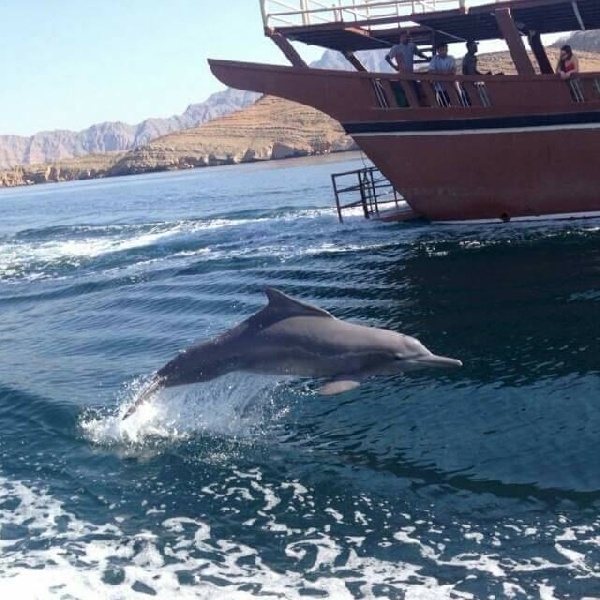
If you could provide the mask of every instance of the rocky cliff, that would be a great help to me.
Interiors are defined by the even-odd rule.
[[[250,107],[219,119],[212,120],[198,127],[161,137],[138,149],[128,153],[119,160],[111,170],[111,174],[118,175],[159,170],[168,170],[276,159],[349,150],[355,147],[352,140],[345,135],[339,123],[315,109],[277,98],[266,96]]]
[[[124,151],[136,148],[160,136],[194,126],[204,122],[227,114],[254,103],[260,95],[256,93],[229,89],[211,95],[205,102],[189,105],[183,114],[167,118],[150,118],[136,125],[130,125],[120,122],[107,122],[94,125],[80,132],[66,131],[57,131],[41,132],[29,137],[19,136],[0,136],[0,168],[17,165],[29,165],[49,163],[92,153]]]

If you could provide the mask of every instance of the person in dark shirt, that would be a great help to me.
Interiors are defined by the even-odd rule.
[[[464,56],[462,64],[462,74],[468,76],[481,75],[477,68],[477,63],[478,59],[476,55],[478,50],[478,46],[476,42],[472,41],[468,41],[466,45],[467,49],[467,54]]]

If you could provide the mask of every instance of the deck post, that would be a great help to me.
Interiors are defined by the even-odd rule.
[[[338,190],[337,185],[336,175],[332,173],[331,176],[332,183],[334,191],[335,199],[339,222],[343,224],[343,219]]]
[[[301,68],[307,68],[307,65],[300,55],[288,40],[280,33],[275,32],[269,34],[270,39],[275,43],[294,67]]]
[[[369,219],[370,217],[368,205],[367,198],[365,191],[364,181],[363,176],[364,178],[363,172],[359,171],[357,173],[358,177],[359,193],[360,191],[361,202],[363,209],[364,215],[366,219]]]
[[[527,75],[525,76],[536,75],[533,66],[529,58],[519,31],[513,19],[509,8],[501,8],[494,11],[495,18],[501,33],[508,45],[510,54],[519,75]]]
[[[537,31],[529,31],[527,33],[530,47],[535,56],[540,69],[540,74],[554,74],[554,70],[549,60],[546,52],[541,40],[541,34]]]
[[[417,91],[417,85],[416,80],[409,80],[411,81],[406,80],[402,80],[402,86],[410,107],[416,107],[420,106],[420,100]]]
[[[353,52],[344,52],[344,56],[357,71],[362,72],[367,72],[367,70],[361,62],[356,56]]]
[[[376,214],[379,215],[379,210],[377,196],[377,192],[375,180],[374,175],[374,170],[372,167],[369,171],[370,180],[371,194],[373,201],[374,209]]]

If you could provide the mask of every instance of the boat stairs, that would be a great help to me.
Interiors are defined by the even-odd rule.
[[[343,224],[344,212],[351,215],[361,214],[367,219],[374,219],[386,221],[405,221],[420,218],[376,166],[369,166],[354,170],[331,174],[332,183],[339,221]]]

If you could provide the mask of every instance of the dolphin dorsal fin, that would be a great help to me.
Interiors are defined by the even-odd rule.
[[[266,287],[265,292],[269,300],[268,309],[275,310],[279,312],[283,312],[289,315],[294,315],[317,316],[329,318],[336,318],[328,312],[320,308],[298,300],[294,299],[280,291],[274,288]]]

